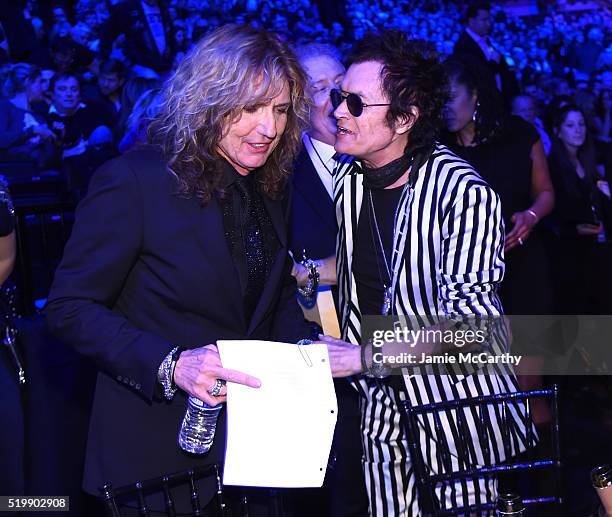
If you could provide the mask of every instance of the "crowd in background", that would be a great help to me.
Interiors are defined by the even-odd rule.
[[[3,160],[20,159],[24,153],[31,155],[31,144],[37,140],[35,152],[37,166],[47,169],[67,168],[73,191],[80,191],[92,170],[111,153],[128,149],[145,137],[142,119],[155,113],[155,89],[195,42],[210,29],[229,22],[248,23],[277,31],[296,43],[315,41],[332,43],[344,53],[369,30],[385,27],[399,28],[413,36],[433,43],[442,57],[451,55],[465,25],[465,6],[461,3],[437,0],[429,1],[393,2],[389,0],[359,0],[347,4],[309,0],[278,0],[271,2],[256,0],[190,0],[148,1],[128,0],[101,2],[89,0],[46,2],[34,0],[10,0],[0,15],[0,97],[10,99],[25,91],[31,70],[19,63],[30,63],[42,71],[40,92],[29,92],[30,102],[22,106],[34,116],[25,127],[36,133],[27,143],[0,136],[0,151]],[[584,11],[560,11],[557,2],[541,3],[538,15],[523,18],[507,13],[499,3],[491,8],[490,40],[516,78],[523,97],[514,108],[540,129],[545,146],[549,150],[550,139],[544,129],[547,104],[562,95],[570,95],[583,110],[595,140],[606,142],[610,140],[610,91],[612,87],[612,10],[604,1],[595,9]],[[74,105],[58,116],[59,92],[54,91],[71,78],[52,77],[57,74],[72,74],[78,90],[67,100]],[[76,134],[71,130],[76,112],[89,123]],[[18,130],[4,120],[0,131]],[[152,32],[146,31],[147,18],[153,21]],[[0,106],[0,113],[14,110]]]
[[[486,102],[486,91],[500,88],[500,105],[536,128],[531,146],[539,140],[555,169],[580,162],[596,192],[585,192],[586,197],[604,197],[604,202],[589,202],[592,213],[580,215],[578,222],[605,221],[610,192],[605,180],[610,172],[612,64],[612,9],[604,2],[594,2],[587,11],[562,10],[560,2],[540,3],[538,16],[521,17],[506,12],[501,4],[488,5],[485,18],[480,19],[477,5],[438,0],[395,2],[388,0],[358,0],[347,4],[312,0],[219,0],[127,0],[100,2],[90,0],[43,2],[35,0],[10,0],[0,15],[0,164],[10,183],[52,170],[66,181],[68,193],[78,199],[85,193],[90,176],[101,163],[147,141],[147,125],[160,106],[159,87],[202,34],[228,22],[249,23],[276,31],[296,44],[312,41],[332,43],[346,56],[353,42],[371,30],[393,26],[430,43],[445,60],[468,59],[471,74],[480,78],[473,84],[474,105],[470,107],[478,133],[470,146],[495,143],[503,133],[501,113],[495,113],[484,106],[496,106],[499,101]],[[584,126],[579,155],[565,156],[565,146],[559,146],[561,131],[560,109],[570,105]],[[469,34],[470,27],[480,33],[480,51]],[[571,187],[552,175],[557,188]],[[571,200],[556,196],[567,207]],[[602,229],[598,239],[608,240]],[[452,137],[451,148],[461,139]],[[518,135],[527,135],[519,126]],[[487,178],[487,170],[479,170]]]
[[[476,162],[480,173],[504,196],[503,180],[495,179],[500,155],[517,156],[509,146],[524,141],[524,180],[541,175],[530,163],[548,162],[555,169],[579,168],[589,180],[578,184],[561,181],[555,170],[551,177],[556,189],[578,189],[587,208],[574,206],[576,192],[557,192],[557,206],[574,213],[569,220],[574,233],[561,230],[557,221],[555,233],[575,237],[577,224],[606,222],[610,194],[606,179],[612,172],[610,146],[612,123],[610,95],[612,88],[612,9],[604,2],[584,11],[563,10],[558,2],[541,3],[538,16],[519,17],[504,10],[502,4],[460,3],[438,0],[399,2],[388,0],[358,0],[349,4],[313,0],[239,1],[178,0],[62,1],[10,0],[0,15],[0,166],[10,182],[25,181],[46,171],[53,171],[66,182],[66,190],[75,200],[85,194],[90,175],[101,163],[146,142],[148,123],[160,108],[159,87],[193,45],[206,32],[228,22],[249,23],[276,31],[296,44],[312,41],[332,43],[346,56],[353,42],[372,29],[397,26],[412,36],[429,42],[450,64],[458,59],[467,67],[462,87],[467,88],[465,106],[453,114],[449,103],[449,135],[439,137],[469,161]],[[581,141],[568,156],[566,143],[561,143],[563,120],[558,115],[569,105],[570,119],[580,126]],[[547,202],[540,218],[526,215],[528,232],[543,218],[538,228],[545,228],[550,210]],[[610,241],[605,228],[592,227],[586,240]],[[525,184],[523,205],[546,187]],[[520,233],[509,211],[506,224],[510,243]],[[531,126],[507,124],[504,119],[510,112],[528,122]],[[463,111],[467,113],[463,126],[452,129]],[[534,156],[536,142],[542,143],[543,154]],[[507,175],[518,174],[516,165]],[[495,156],[476,156],[476,151]],[[470,134],[467,145],[461,139]],[[508,207],[515,202],[502,200]]]

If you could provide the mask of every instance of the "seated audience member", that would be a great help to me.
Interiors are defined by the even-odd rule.
[[[37,168],[43,168],[52,164],[58,155],[55,143],[57,139],[56,134],[49,128],[44,119],[34,113],[32,109],[32,104],[43,100],[42,79],[40,69],[27,63],[19,63],[12,66],[6,77],[3,87],[3,94],[7,99],[0,100],[0,159],[6,161],[32,162]]]
[[[121,97],[122,91],[126,78],[126,70],[124,65],[119,61],[112,58],[101,63],[99,67],[97,85],[94,87],[87,87],[83,93],[83,98],[104,113],[107,124],[115,131],[119,118],[119,114],[121,110]]]
[[[513,99],[511,107],[513,115],[520,117],[534,126],[538,132],[546,155],[550,152],[551,141],[544,127],[542,120],[538,117],[536,104],[533,98],[528,95],[518,95]]]
[[[94,160],[94,155],[103,147],[112,147],[113,139],[112,131],[105,123],[103,113],[81,102],[79,78],[74,74],[69,72],[59,72],[52,78],[50,86],[52,98],[52,103],[47,117],[50,127],[55,131],[62,146],[62,155],[64,166],[70,182],[70,188],[78,193],[86,188],[89,176],[94,169],[102,163],[98,160]],[[93,142],[88,141],[94,136],[95,148]]]

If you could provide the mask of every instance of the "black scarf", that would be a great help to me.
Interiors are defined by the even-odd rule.
[[[397,159],[379,168],[370,168],[363,164],[362,165],[364,176],[363,187],[372,190],[382,190],[396,182],[411,166],[414,159],[414,153],[406,153]]]

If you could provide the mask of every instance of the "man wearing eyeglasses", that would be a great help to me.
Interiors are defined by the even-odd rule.
[[[372,515],[378,517],[421,516],[423,502],[417,499],[417,483],[400,412],[402,401],[417,405],[517,390],[515,379],[508,369],[486,375],[429,374],[395,369],[374,359],[372,343],[362,343],[362,317],[368,315],[402,315],[417,328],[434,328],[447,318],[462,316],[501,316],[502,312],[496,289],[503,276],[503,227],[499,198],[471,167],[435,141],[447,95],[447,80],[437,57],[423,43],[411,41],[399,30],[366,37],[354,50],[350,65],[339,89],[330,92],[337,124],[335,151],[355,157],[354,162],[343,158],[336,169],[334,191],[339,231],[337,252],[339,299],[342,339],[321,337],[327,344],[334,377],[350,376],[361,397],[364,471]],[[490,432],[486,440],[477,438],[475,416],[470,410],[442,413],[440,426],[424,419],[418,437],[426,468],[439,473],[443,466],[437,452],[444,445],[451,451],[457,451],[458,428],[466,430],[473,463],[483,466],[500,462],[524,448],[521,417],[525,409],[517,406],[509,432],[514,435],[508,451],[501,445],[501,417],[490,413]],[[442,508],[456,508],[494,500],[496,489],[495,480],[455,482],[437,489],[436,494]],[[406,343],[386,342],[382,351],[389,356],[406,351]],[[411,343],[411,352],[432,353],[423,341]],[[495,351],[499,333],[486,335]]]
[[[300,264],[305,258],[318,259],[319,284],[335,284],[335,260],[336,226],[333,202],[333,172],[336,165],[336,153],[334,149],[336,134],[336,124],[330,97],[330,91],[338,87],[345,73],[345,66],[341,63],[339,51],[329,44],[311,43],[296,47],[296,55],[308,78],[306,93],[310,101],[309,120],[309,127],[302,137],[303,147],[296,160],[292,178],[292,207],[290,241],[289,245],[296,263],[294,270],[298,286],[305,286],[309,271]]]

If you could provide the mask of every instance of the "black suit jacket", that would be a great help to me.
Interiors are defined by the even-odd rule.
[[[215,198],[203,207],[197,199],[186,199],[177,195],[177,182],[158,151],[149,147],[110,161],[93,175],[88,195],[78,207],[75,225],[53,284],[45,312],[53,332],[95,362],[100,369],[91,419],[83,488],[94,494],[103,483],[111,482],[115,486],[221,460],[223,455],[225,419],[222,411],[212,450],[202,458],[189,457],[177,448],[177,435],[186,407],[186,395],[180,390],[171,403],[159,397],[157,371],[164,357],[174,346],[199,347],[223,339],[270,339],[293,342],[306,336],[308,331],[294,295],[295,283],[290,274],[291,262],[287,253],[287,202],[263,199],[281,245],[263,293],[251,321],[246,321],[239,282],[224,234],[220,207]],[[211,481],[203,487],[203,496],[213,496],[214,485]]]
[[[336,221],[334,205],[319,177],[317,172],[306,150],[302,148],[295,162],[292,180],[292,195],[291,228],[289,246],[296,260],[301,260],[304,249],[309,258],[317,259],[335,255],[336,249]]]
[[[455,44],[453,51],[453,57],[463,60],[467,60],[475,64],[479,67],[478,71],[486,72],[491,85],[497,86],[496,79],[496,75],[499,74],[501,83],[501,92],[508,106],[514,96],[518,95],[520,89],[516,78],[514,74],[510,69],[502,56],[500,64],[488,59],[478,44],[466,31],[463,31]]]

